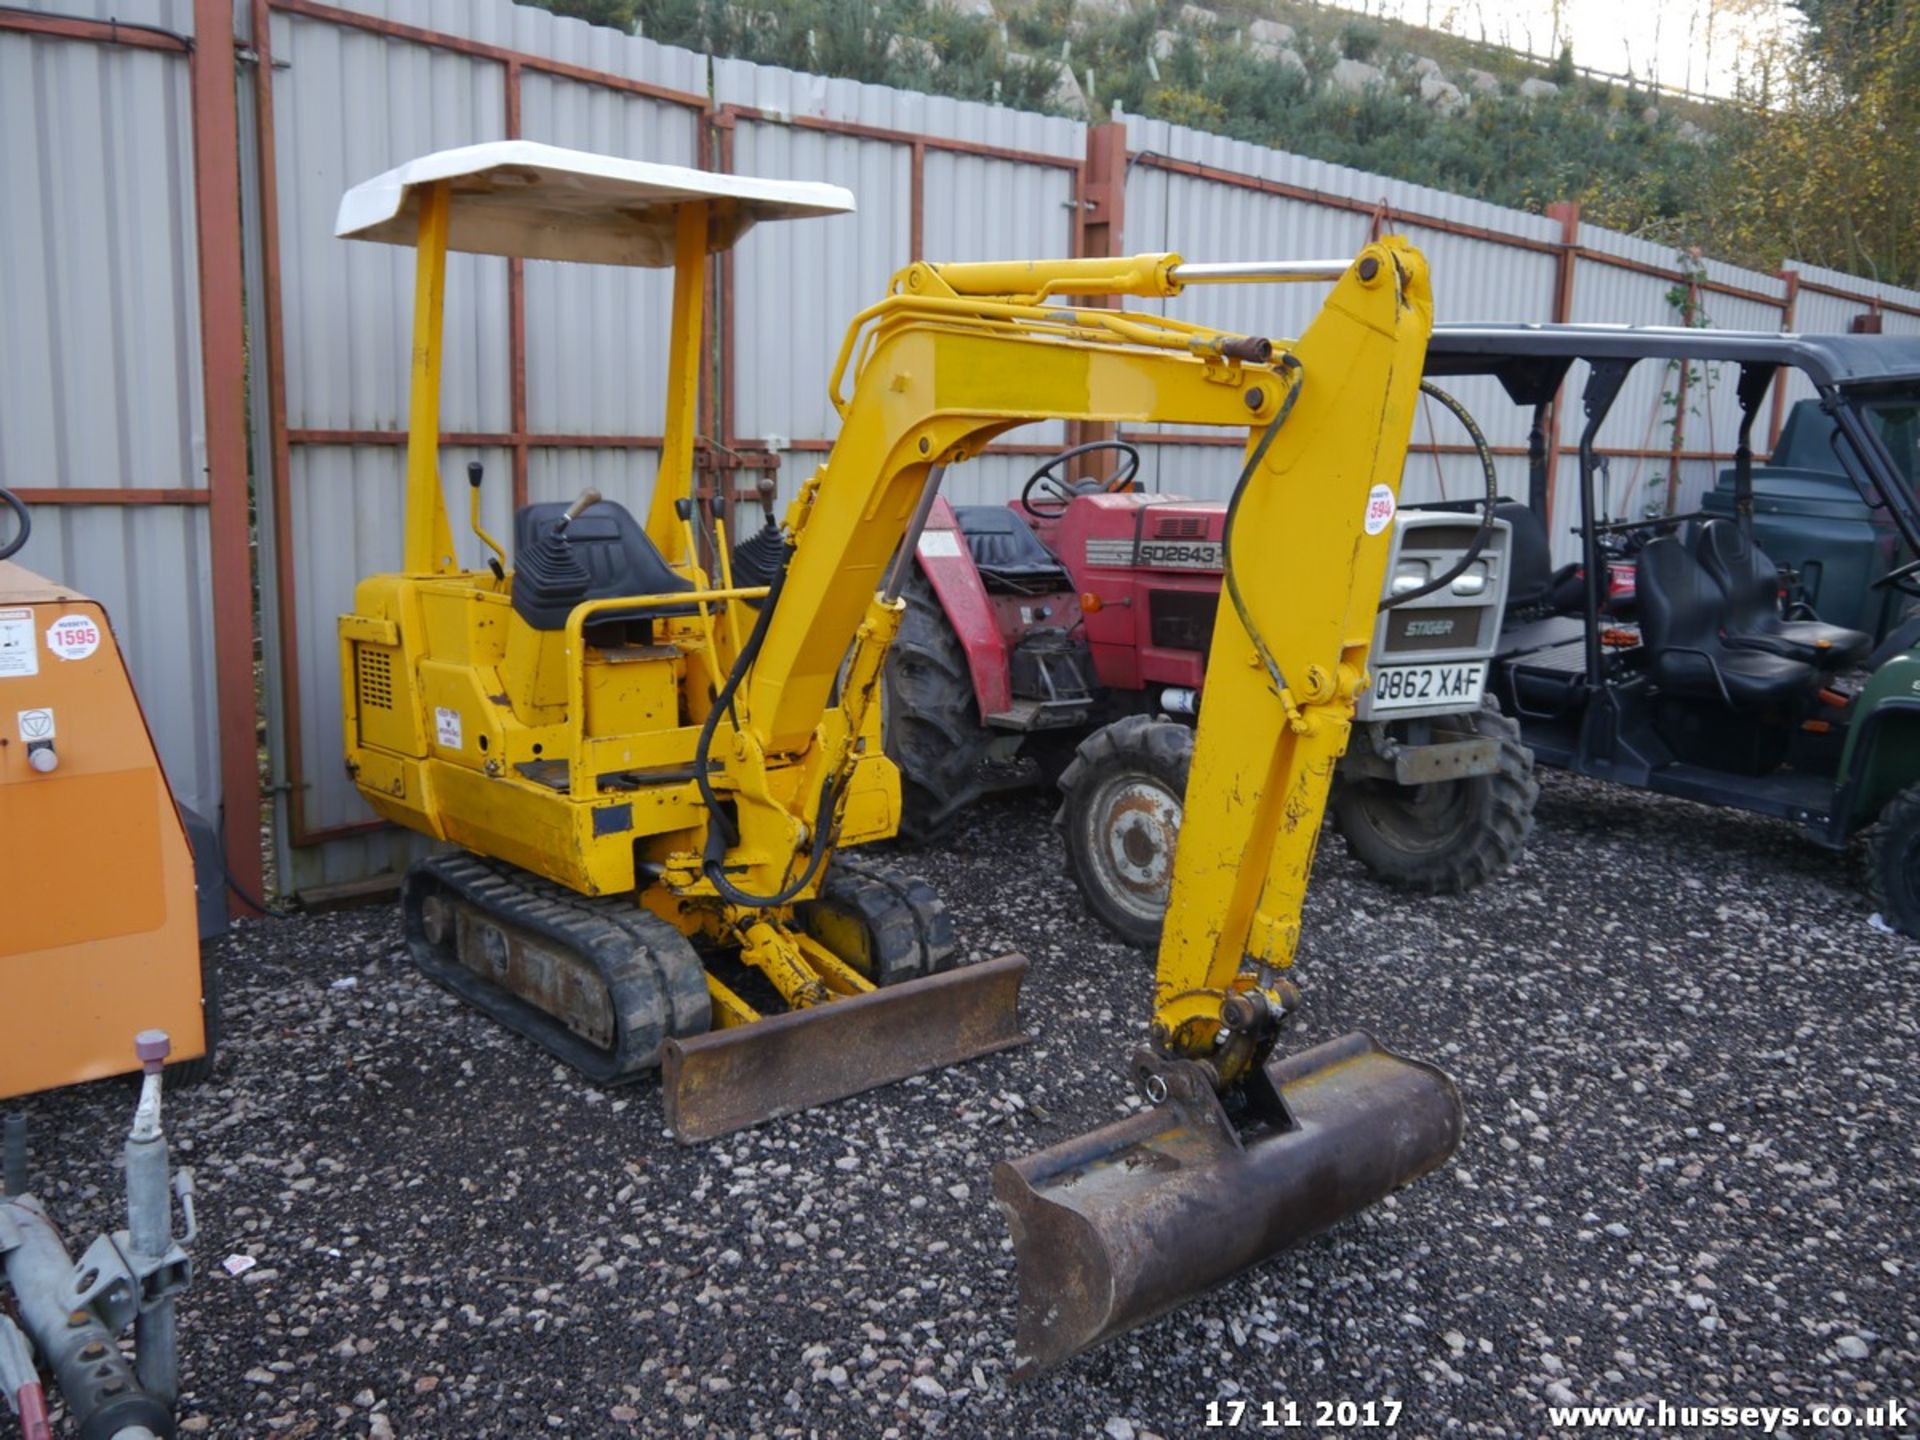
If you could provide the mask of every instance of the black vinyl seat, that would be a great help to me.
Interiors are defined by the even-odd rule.
[[[628,510],[617,502],[602,500],[591,505],[573,520],[567,531],[566,544],[587,575],[585,588],[572,584],[550,596],[534,597],[516,577],[515,608],[535,629],[563,629],[572,606],[585,600],[691,592],[694,584],[673,571],[645,531]],[[545,502],[524,506],[515,515],[515,556],[524,568],[527,558],[551,537],[568,505],[562,502]],[[657,607],[634,615],[660,616],[693,614],[697,606]],[[611,612],[598,620],[612,621],[627,617]]]
[[[954,506],[954,512],[976,568],[989,588],[1009,588],[1028,594],[1038,590],[1073,589],[1073,578],[1027,525],[1007,506]]]
[[[1726,599],[1723,621],[1726,644],[1736,649],[1761,651],[1809,664],[1828,672],[1851,668],[1865,657],[1873,641],[1866,633],[1814,620],[1788,621],[1779,615],[1779,570],[1733,519],[1715,519],[1700,527],[1695,546],[1697,557]]]
[[[1721,637],[1724,599],[1718,585],[1677,537],[1667,536],[1648,543],[1640,552],[1636,566],[1637,599],[1642,638],[1653,679],[1665,693],[1683,697],[1720,700],[1742,710],[1786,707],[1806,697],[1819,682],[1819,672],[1811,665],[1760,650],[1731,648]]]

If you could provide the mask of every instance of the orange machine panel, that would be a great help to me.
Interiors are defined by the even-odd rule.
[[[203,1055],[202,990],[191,851],[104,610],[99,604],[9,563],[0,562],[0,1099],[135,1069],[131,1040],[138,1031],[157,1027],[170,1033],[175,1062]]]

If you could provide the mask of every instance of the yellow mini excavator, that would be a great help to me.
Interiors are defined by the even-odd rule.
[[[516,141],[438,152],[356,187],[342,199],[339,234],[418,247],[403,571],[364,580],[340,628],[347,766],[375,811],[458,847],[411,870],[401,900],[411,952],[427,973],[592,1076],[609,1081],[661,1067],[668,1123],[693,1141],[1018,1043],[1019,955],[956,968],[953,929],[930,886],[839,852],[895,833],[898,773],[881,752],[878,675],[903,609],[899,594],[944,472],[1013,427],[1043,419],[1222,426],[1248,437],[1224,537],[1225,572],[1148,1037],[1133,1063],[1151,1107],[1117,1124],[997,1169],[994,1188],[1012,1223],[1022,1294],[1019,1370],[1040,1369],[1131,1327],[1441,1163],[1459,1140],[1461,1104],[1447,1077],[1356,1034],[1286,1058],[1274,1055],[1319,823],[1361,686],[1432,311],[1424,260],[1400,239],[1371,243],[1354,261],[1195,264],[1169,253],[1123,259],[909,265],[851,326],[830,379],[840,437],[777,524],[735,548],[692,484],[705,266],[755,223],[850,210],[845,190],[617,160]],[[488,565],[458,562],[437,464],[442,299],[448,250],[674,268],[667,419],[658,479],[643,521],[597,494],[520,509],[512,558],[474,522]],[[1330,297],[1300,340],[1282,343],[1076,301],[1076,297],[1170,298],[1196,283],[1331,283]]]

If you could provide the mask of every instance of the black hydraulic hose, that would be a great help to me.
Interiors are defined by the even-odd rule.
[[[25,545],[31,533],[31,516],[25,503],[10,490],[0,486],[0,503],[13,511],[18,521],[18,531],[10,542],[0,542],[0,562],[9,559]]]
[[[1288,690],[1285,677],[1246,605],[1238,584],[1231,543],[1237,512],[1247,486],[1294,407],[1304,384],[1304,372],[1297,358],[1290,354],[1283,354],[1278,363],[1293,374],[1293,382],[1273,419],[1268,423],[1244,464],[1235,484],[1229,503],[1222,533],[1221,556],[1225,588],[1238,616],[1278,693]]]
[[[712,705],[698,737],[694,759],[695,780],[709,815],[709,828],[702,870],[722,898],[741,907],[764,908],[787,904],[810,882],[824,860],[833,830],[833,817],[841,791],[833,775],[823,781],[807,863],[799,876],[775,894],[757,895],[738,888],[724,874],[724,851],[739,838],[737,829],[727,816],[709,778],[710,748],[721,714],[731,710],[736,692],[761,650],[785,582],[795,548],[790,539],[783,544],[781,557],[752,629]]]
[[[1485,493],[1480,527],[1459,562],[1445,575],[1382,600],[1378,608],[1384,611],[1445,588],[1467,571],[1483,551],[1493,534],[1498,496],[1498,481],[1491,448],[1473,417],[1459,401],[1424,378],[1420,387],[1423,393],[1441,402],[1467,429],[1481,463],[1485,484]]]

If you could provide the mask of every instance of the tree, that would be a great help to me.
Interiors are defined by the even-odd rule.
[[[1806,26],[1764,58],[1727,130],[1694,232],[1713,250],[1767,269],[1791,258],[1908,285],[1920,282],[1920,7],[1909,0],[1795,0]]]
[[[640,5],[638,0],[521,0],[556,14],[570,17],[632,33],[638,21]]]

